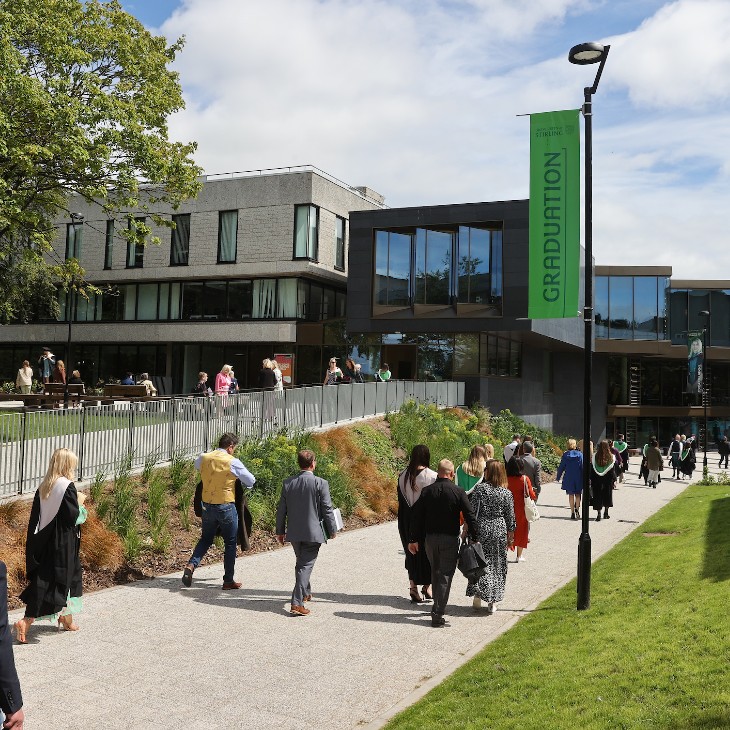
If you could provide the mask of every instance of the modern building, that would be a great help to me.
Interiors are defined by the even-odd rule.
[[[60,321],[0,327],[0,380],[13,380],[23,358],[35,363],[44,345],[66,360],[68,371],[77,366],[87,384],[122,377],[126,371],[151,373],[164,385],[163,392],[190,392],[201,369],[214,376],[225,362],[232,365],[242,386],[255,387],[262,360],[275,354],[292,354],[294,383],[321,382],[329,354],[344,355],[344,338],[349,210],[383,208],[383,197],[364,187],[352,187],[313,167],[302,167],[205,177],[200,195],[175,211],[162,211],[176,223],[175,228],[153,227],[153,233],[163,241],[158,245],[133,246],[119,235],[118,222],[107,220],[98,207],[74,199],[68,206],[75,217],[58,220],[57,257],[78,258],[88,280],[104,292],[96,296],[62,298]],[[68,350],[68,316],[72,316],[72,349]]]

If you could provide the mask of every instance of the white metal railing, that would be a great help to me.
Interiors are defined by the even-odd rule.
[[[68,409],[10,411],[0,412],[0,498],[32,491],[44,475],[54,449],[63,447],[73,449],[79,456],[78,477],[82,480],[103,473],[110,477],[124,458],[130,458],[133,468],[170,461],[175,456],[192,457],[212,447],[223,432],[234,432],[241,438],[260,438],[280,429],[307,430],[399,410],[404,402],[433,403],[442,408],[464,403],[464,383],[451,381],[429,382],[393,380],[386,382],[294,387],[281,392],[254,390],[231,395],[211,397],[183,396],[138,402],[123,401]]]

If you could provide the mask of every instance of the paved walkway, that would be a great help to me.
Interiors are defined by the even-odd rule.
[[[220,591],[222,565],[197,569],[192,589],[183,589],[178,574],[87,595],[78,633],[60,633],[50,626],[33,626],[30,645],[15,647],[29,729],[66,726],[77,728],[272,728],[324,730],[330,728],[379,727],[395,710],[410,703],[575,575],[580,522],[569,520],[567,498],[556,483],[544,486],[540,502],[541,520],[534,525],[526,563],[509,563],[506,598],[495,615],[475,614],[465,593],[466,581],[457,573],[451,595],[449,629],[432,630],[427,606],[413,606],[407,599],[407,581],[396,525],[392,522],[343,534],[322,548],[313,576],[312,614],[305,618],[289,616],[286,610],[293,581],[293,554],[290,547],[239,559],[236,574],[245,587],[236,593]],[[631,474],[616,492],[612,520],[590,524],[594,560],[684,489],[687,483],[666,478],[656,490],[646,489],[637,477],[638,459],[632,459]],[[601,595],[593,592],[593,605],[601,603]]]

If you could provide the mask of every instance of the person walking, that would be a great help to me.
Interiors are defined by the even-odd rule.
[[[682,443],[683,448],[679,460],[679,465],[680,479],[684,479],[685,476],[691,479],[694,470],[696,466],[696,457],[695,452],[688,440]]]
[[[33,380],[33,371],[28,360],[24,360],[17,373],[15,383],[16,387],[21,394],[30,394]]]
[[[516,525],[514,533],[514,543],[508,548],[512,550],[516,549],[516,562],[525,562],[526,558],[523,554],[529,543],[529,524],[525,512],[525,496],[528,495],[534,500],[536,496],[529,479],[525,475],[523,457],[512,457],[506,465],[507,485],[508,489],[512,493]]]
[[[597,511],[596,521],[601,521],[601,509],[605,510],[602,518],[610,520],[609,509],[613,507],[613,486],[616,480],[615,459],[611,452],[610,441],[601,439],[596,452],[591,459],[590,482],[592,495],[591,499],[593,508]]]
[[[311,612],[303,603],[311,601],[312,595],[310,579],[321,545],[327,538],[334,539],[338,534],[327,481],[313,474],[316,467],[316,454],[310,450],[300,450],[297,456],[300,473],[284,480],[276,515],[276,526],[277,540],[283,546],[286,539],[291,543],[296,557],[295,570],[295,584],[292,594],[289,613],[296,616],[306,616]],[[327,531],[327,536],[323,532],[323,526]]]
[[[20,684],[15,666],[8,612],[7,567],[5,563],[0,560],[0,722],[3,728],[22,730],[24,723],[23,701]]]
[[[444,458],[439,464],[437,479],[424,489],[420,498],[411,525],[410,541],[408,547],[411,554],[416,555],[422,542],[431,565],[431,581],[434,601],[431,612],[431,626],[438,629],[446,625],[444,615],[448,601],[452,580],[457,564],[459,548],[460,514],[464,516],[471,539],[477,542],[477,524],[466,493],[453,482],[455,474],[453,463]]]
[[[647,464],[649,471],[649,475],[648,479],[650,488],[656,488],[660,473],[663,468],[663,458],[656,439],[652,439],[649,444],[649,448],[647,452]]]
[[[505,465],[507,464],[512,457],[518,454],[518,450],[521,443],[519,434],[515,434],[512,438],[511,442],[504,447],[503,452],[503,457]]]
[[[38,365],[40,378],[43,384],[52,382],[53,371],[56,363],[55,357],[51,352],[49,348],[44,347],[41,355],[38,361]]]
[[[486,463],[486,452],[483,446],[475,445],[471,450],[468,459],[464,462],[456,469],[455,478],[455,483],[468,494],[475,486],[483,480]]]
[[[26,608],[24,617],[14,624],[16,637],[19,643],[27,643],[26,634],[35,620],[47,618],[66,631],[76,631],[79,627],[73,621],[73,616],[82,610],[82,568],[80,560],[80,526],[88,518],[84,504],[87,495],[77,491],[73,482],[78,459],[73,451],[62,448],[56,450],[51,457],[48,469],[35,494],[31,510],[26,539],[26,572],[29,583],[20,596]]]
[[[727,470],[728,466],[728,459],[730,456],[730,442],[728,442],[727,436],[724,435],[719,438],[718,443],[718,453],[720,457],[719,464],[719,468],[723,468],[723,460],[724,462],[724,466]]]
[[[231,378],[230,374],[232,369],[230,365],[224,364],[215,379],[214,390],[216,396],[226,396],[230,391]]]
[[[616,440],[613,441],[613,447],[618,453],[620,460],[621,467],[619,477],[621,484],[624,480],[624,474],[628,472],[629,462],[629,450],[623,434],[618,434]]]
[[[425,551],[425,545],[419,541],[419,550],[413,555],[408,549],[414,513],[418,501],[425,487],[436,481],[437,473],[430,469],[430,451],[427,445],[420,444],[413,446],[408,466],[400,474],[398,480],[398,529],[405,556],[405,566],[409,579],[410,602],[417,603],[433,599],[430,591],[431,579],[431,566]],[[418,590],[418,585],[422,585],[422,595]]]
[[[568,448],[563,454],[557,472],[556,481],[560,482],[562,477],[562,488],[568,495],[571,514],[570,520],[580,519],[581,498],[583,489],[583,453],[577,449],[576,440],[571,438],[567,443]]]
[[[524,463],[524,472],[530,481],[535,493],[535,503],[539,498],[541,490],[541,477],[542,465],[539,459],[534,456],[534,443],[530,440],[525,440],[522,446],[523,454],[522,458]]]
[[[191,587],[193,573],[212,544],[219,529],[224,541],[224,572],[222,590],[239,589],[242,584],[234,580],[238,526],[238,515],[235,504],[236,479],[249,489],[255,484],[255,478],[234,454],[238,441],[237,435],[225,432],[220,438],[218,448],[213,451],[199,455],[195,461],[195,468],[200,471],[202,482],[202,534],[183,572],[182,582],[185,587]]]
[[[329,365],[324,378],[323,385],[327,386],[332,385],[336,385],[342,380],[343,376],[342,370],[337,365],[336,358],[332,357],[329,361]]]
[[[680,434],[676,434],[674,439],[667,450],[670,458],[670,462],[673,470],[673,478],[679,478],[679,462],[682,451],[682,443]]]
[[[486,572],[475,581],[468,581],[466,595],[473,598],[473,608],[478,611],[483,601],[487,603],[487,614],[494,614],[497,603],[503,601],[507,574],[507,554],[508,546],[513,544],[516,525],[512,495],[507,488],[507,479],[504,465],[494,459],[487,464],[483,481],[476,485],[469,495],[469,501],[474,512],[477,525],[477,537],[487,561]]]

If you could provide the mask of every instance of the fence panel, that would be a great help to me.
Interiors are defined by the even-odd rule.
[[[376,388],[376,414],[385,414],[387,407],[387,382],[375,382],[374,384]]]
[[[428,381],[424,383],[425,389],[425,398],[427,403],[436,404],[438,400],[438,383],[434,381]]]
[[[352,391],[351,416],[353,419],[358,418],[363,418],[366,412],[365,405],[365,385],[357,383],[350,386]]]
[[[116,407],[120,404],[90,406],[84,409],[83,458],[79,477],[88,478],[100,473],[110,476],[120,461],[129,455],[132,449],[132,433],[130,429],[130,409]]]
[[[398,410],[397,402],[398,390],[398,382],[390,380],[385,383],[386,387],[386,412],[392,412]]]
[[[305,389],[301,388],[289,388],[284,391],[286,406],[286,424],[288,429],[294,431],[303,429],[305,425]]]
[[[172,434],[170,448],[170,458],[175,455],[185,458],[193,458],[208,448],[207,438],[209,414],[214,405],[212,398],[204,397],[174,398],[172,402],[173,413]]]
[[[436,382],[437,390],[436,403],[439,408],[445,408],[448,404],[448,383],[445,381]]]
[[[23,453],[26,443],[24,438],[25,414],[21,412],[8,412],[0,414],[0,498],[20,493],[21,489]]]
[[[377,382],[369,382],[362,385],[364,393],[364,416],[373,416],[377,411],[376,396]]]
[[[321,396],[322,398],[322,421],[321,425],[336,423],[337,417],[338,389],[343,386],[322,386]]]
[[[305,410],[304,427],[307,429],[319,427],[322,423],[322,404],[323,386],[307,386],[303,388],[305,395]]]
[[[456,384],[452,381],[447,381],[447,393],[446,406],[453,406],[457,405],[457,395]]]
[[[174,408],[174,401],[166,399],[131,404],[130,417],[132,426],[132,467],[140,467],[153,457],[155,464],[165,460],[169,452],[170,428],[170,410]]]
[[[412,400],[416,400],[416,396],[414,388],[414,381],[402,381],[403,391],[403,399],[400,405],[402,406],[403,403]]]
[[[465,384],[462,380],[456,383],[457,389],[457,405],[465,405]]]
[[[342,384],[336,387],[337,391],[337,422],[345,421],[352,418],[353,399],[354,395],[353,390],[354,386],[351,384]]]

